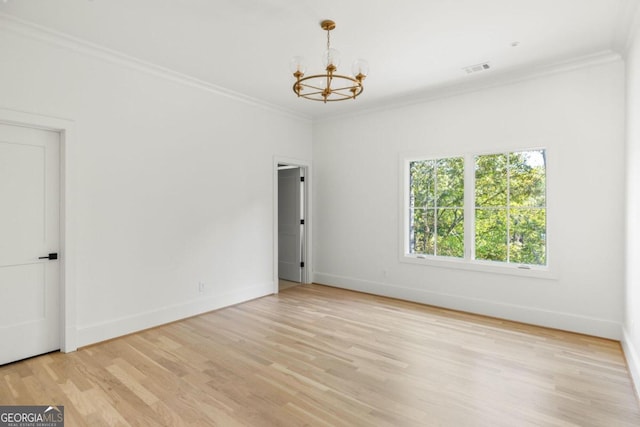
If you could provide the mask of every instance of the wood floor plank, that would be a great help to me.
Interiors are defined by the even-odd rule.
[[[640,426],[640,411],[619,342],[532,326],[317,285],[299,285],[267,297],[95,345],[70,354],[54,353],[0,367],[0,404],[64,404],[68,425],[77,426],[394,426]]]

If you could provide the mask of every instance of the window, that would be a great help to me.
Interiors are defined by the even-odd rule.
[[[475,259],[531,265],[546,265],[546,200],[545,155],[544,149],[503,154],[483,155],[475,156]]]
[[[464,159],[461,157],[451,158],[416,161],[410,163],[410,253],[439,256],[464,257]]]
[[[408,190],[405,205],[407,222],[405,226],[405,255],[411,258],[440,259],[447,258],[459,262],[474,263],[478,262],[500,265],[534,266],[546,267],[547,261],[546,151],[541,149],[524,151],[431,159],[410,160],[405,162],[408,181]]]

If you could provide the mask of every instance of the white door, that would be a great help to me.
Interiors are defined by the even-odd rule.
[[[60,348],[59,295],[59,261],[39,258],[58,251],[59,239],[59,135],[54,132],[12,125],[0,124],[0,365],[55,350]]]
[[[281,279],[297,282],[302,282],[303,245],[302,240],[303,222],[302,205],[303,200],[301,196],[303,185],[301,181],[302,169],[298,167],[278,171],[278,272]]]

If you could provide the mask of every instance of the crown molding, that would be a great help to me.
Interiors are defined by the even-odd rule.
[[[630,46],[640,22],[640,0],[624,0],[619,13],[619,29],[613,37],[613,49],[586,55],[567,60],[545,65],[529,66],[501,72],[497,71],[462,82],[458,81],[445,85],[438,86],[405,96],[401,94],[383,99],[350,113],[341,112],[327,115],[315,116],[288,109],[190,76],[63,33],[4,13],[0,13],[0,29],[28,38],[57,46],[72,51],[155,76],[190,87],[232,99],[236,101],[295,119],[315,123],[347,118],[413,105],[538,78],[592,66],[613,62],[623,58]]]
[[[272,112],[300,120],[312,121],[311,116],[305,115],[223,87],[125,54],[87,41],[53,29],[20,19],[4,13],[0,13],[0,29],[28,38],[61,47],[71,51],[96,58],[131,69],[158,77],[187,86],[225,97]]]
[[[470,81],[463,82],[459,80],[453,83],[428,89],[412,95],[391,97],[377,101],[370,106],[348,114],[328,115],[316,118],[313,123],[318,123],[344,119],[421,104],[474,92],[518,83],[590,67],[611,63],[622,60],[622,55],[612,50],[608,50],[585,55],[568,60],[556,62],[551,64],[535,66],[526,66],[516,69],[488,74],[477,77]]]
[[[640,24],[640,0],[624,0],[619,10],[616,27],[617,29],[614,35],[613,42],[613,49],[621,54],[625,57],[629,50],[637,32],[638,27]]]

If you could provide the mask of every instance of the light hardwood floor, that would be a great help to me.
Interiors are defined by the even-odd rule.
[[[640,410],[618,342],[520,324],[316,285],[301,285],[267,297],[81,349],[68,355],[55,353],[0,367],[0,404],[64,404],[67,426],[131,425],[136,426],[176,425],[271,426],[640,426]]]
[[[282,279],[279,279],[279,292],[280,292],[289,288],[300,285],[300,283],[298,282],[294,282]]]

